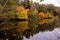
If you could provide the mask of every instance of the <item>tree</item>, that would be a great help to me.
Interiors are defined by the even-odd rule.
[[[40,0],[40,2],[41,2],[45,0]]]

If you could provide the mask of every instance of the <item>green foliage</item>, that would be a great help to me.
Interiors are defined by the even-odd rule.
[[[40,2],[41,2],[45,0],[40,0]]]

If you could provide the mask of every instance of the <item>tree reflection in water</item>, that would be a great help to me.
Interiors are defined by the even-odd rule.
[[[53,20],[49,20],[52,22],[48,22],[50,21],[45,19],[45,23],[42,25],[38,24],[35,22],[26,21],[16,22],[17,21],[13,22],[7,22],[5,25],[5,23],[1,25],[0,26],[0,39],[6,40],[4,39],[14,40],[12,39],[17,40],[23,40],[23,36],[27,37],[25,38],[30,38],[30,36],[34,36],[33,35],[40,32],[41,30],[41,32],[44,31],[48,30],[51,31],[55,28],[56,28],[55,23],[56,25],[55,20],[51,21]],[[46,23],[47,20],[48,23]],[[44,20],[44,19],[43,18],[43,20]],[[40,20],[39,19],[39,21],[40,21]],[[52,24],[53,24],[53,25],[52,26]]]

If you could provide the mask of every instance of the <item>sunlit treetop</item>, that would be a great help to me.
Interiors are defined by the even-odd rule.
[[[41,2],[45,0],[40,0],[40,2]]]

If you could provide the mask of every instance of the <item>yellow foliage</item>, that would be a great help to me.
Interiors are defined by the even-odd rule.
[[[40,17],[44,18],[45,16],[44,12],[40,12],[39,15]]]
[[[39,24],[42,25],[45,23],[45,20],[43,19],[39,21]]]
[[[47,23],[51,20],[49,19],[42,19],[46,21],[44,22]]]
[[[31,9],[26,9],[27,12],[31,11],[29,10]]]
[[[16,9],[16,11],[20,12],[24,10],[24,7],[22,6],[18,6]]]
[[[17,13],[18,18],[21,19],[28,19],[28,14],[27,10],[23,10],[23,11]]]
[[[51,13],[47,11],[47,13],[41,12],[39,14],[40,17],[43,18],[50,18],[48,17],[53,18],[55,17],[51,14]]]
[[[21,12],[17,14],[17,15],[19,19],[27,19],[28,18],[26,10],[25,10]]]
[[[24,22],[18,22],[18,27],[17,25],[18,29],[15,30],[18,32],[22,32],[26,30],[27,29],[29,29],[28,22],[26,21],[22,21]]]
[[[24,10],[24,17],[27,18],[28,18],[27,15],[28,17],[27,12],[28,14],[27,10]]]
[[[50,18],[48,17],[53,18],[55,17],[52,15],[53,13],[47,11],[46,15],[45,13],[45,18]]]
[[[28,19],[28,17],[29,9],[26,9],[22,6],[18,6],[20,7],[17,7],[16,11],[17,9],[17,13],[16,13],[18,18],[21,19]]]
[[[47,12],[45,15],[45,18],[48,18],[49,16],[49,14]]]

